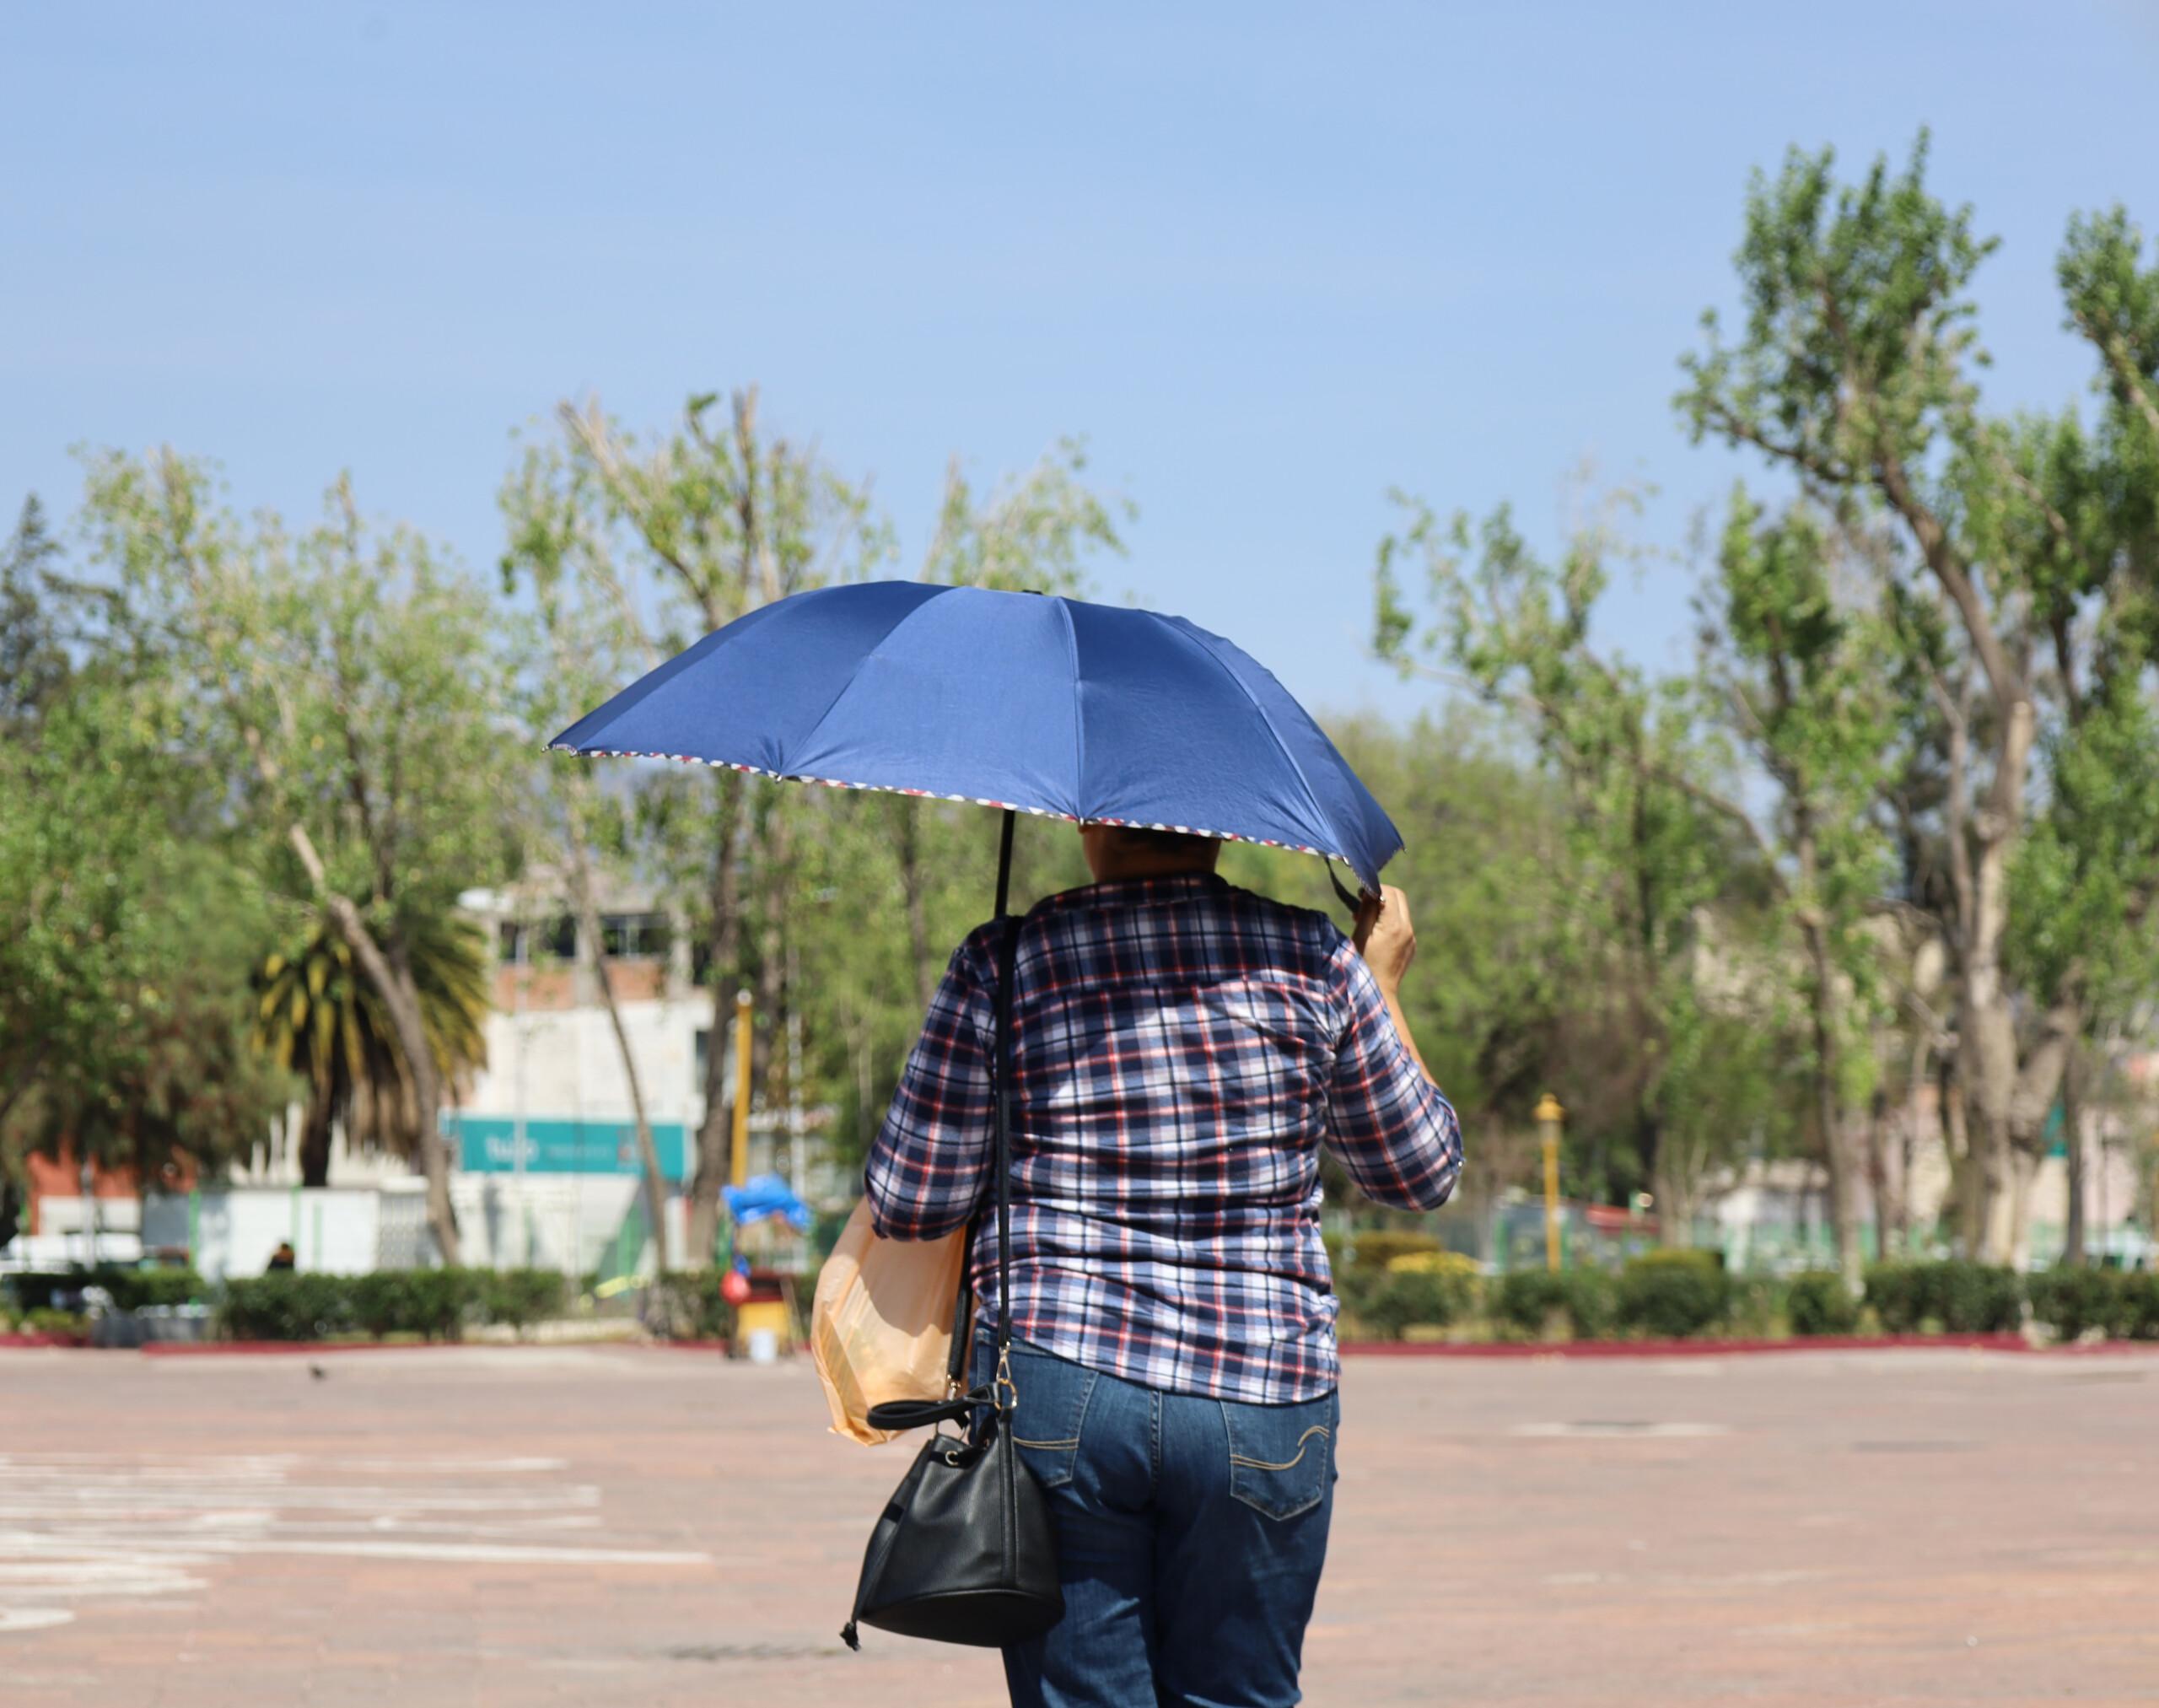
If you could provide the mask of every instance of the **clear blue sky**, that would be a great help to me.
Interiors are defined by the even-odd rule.
[[[498,549],[493,498],[514,426],[589,390],[631,423],[659,423],[691,391],[761,381],[768,417],[874,482],[914,557],[952,452],[984,478],[1026,465],[1062,433],[1087,436],[1099,477],[1139,504],[1128,561],[1101,566],[1101,583],[1228,633],[1316,706],[1408,710],[1424,698],[1366,660],[1370,556],[1397,483],[1450,508],[1513,498],[1533,538],[1555,537],[1571,469],[1661,488],[1643,532],[1674,547],[1736,466],[1686,443],[1667,402],[1701,308],[1727,299],[1747,173],[1796,143],[1834,143],[1851,166],[1934,127],[1936,185],[2006,240],[1981,277],[1998,401],[2059,404],[2088,372],[2059,324],[2051,261],[2070,211],[2119,200],[2159,224],[2159,5],[2098,4],[1077,6],[344,6],[44,5],[0,15],[0,505],[30,489],[72,508],[74,444],[174,445],[223,460],[237,502],[303,510],[347,466],[368,509],[408,517],[486,572]],[[1624,588],[1607,625],[1613,642],[1655,663],[1685,658],[1683,570]]]

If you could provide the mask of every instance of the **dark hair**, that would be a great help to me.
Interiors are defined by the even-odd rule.
[[[1136,851],[1143,849],[1166,856],[1198,857],[1203,854],[1210,859],[1219,854],[1220,839],[1176,831],[1129,826],[1105,826],[1118,845]]]

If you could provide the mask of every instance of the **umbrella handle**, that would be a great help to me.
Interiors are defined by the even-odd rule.
[[[1360,897],[1352,893],[1343,882],[1335,871],[1333,863],[1329,862],[1327,866],[1327,875],[1335,892],[1343,906],[1349,911],[1354,919],[1361,907]]]

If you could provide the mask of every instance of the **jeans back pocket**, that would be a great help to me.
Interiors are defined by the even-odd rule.
[[[1339,1417],[1338,1396],[1331,1393],[1314,1400],[1284,1405],[1259,1405],[1226,1401],[1221,1403],[1228,1442],[1230,1487],[1234,1497],[1270,1518],[1283,1521],[1320,1505],[1332,1480],[1334,1438]]]
[[[1096,1373],[1069,1361],[1015,1344],[1010,1361],[1018,1397],[1010,1418],[1011,1438],[1025,1463],[1045,1487],[1063,1486],[1074,1479],[1081,1432]]]

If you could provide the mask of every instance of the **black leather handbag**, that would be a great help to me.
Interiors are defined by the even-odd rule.
[[[1010,1429],[1020,1398],[1010,1372],[1010,1008],[1020,922],[1008,919],[999,957],[993,1055],[995,1206],[999,1238],[998,1366],[988,1386],[963,1392],[968,1345],[969,1282],[961,1275],[945,1400],[891,1402],[870,1410],[871,1425],[895,1431],[951,1422],[961,1433],[934,1433],[895,1490],[872,1531],[850,1619],[840,1635],[851,1649],[859,1650],[860,1623],[912,1637],[982,1646],[1001,1646],[1038,1636],[1063,1616],[1054,1537],[1046,1494],[1014,1447]]]

